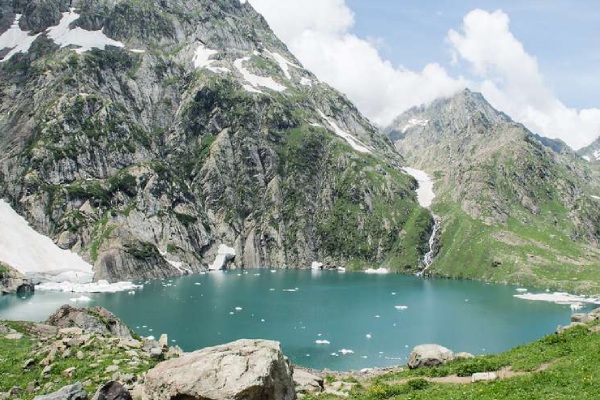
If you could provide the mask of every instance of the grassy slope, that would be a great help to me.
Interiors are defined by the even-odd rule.
[[[600,294],[600,251],[585,240],[596,235],[595,228],[582,222],[587,218],[592,222],[597,212],[596,205],[587,191],[592,189],[584,186],[581,180],[569,167],[551,161],[549,152],[535,153],[536,147],[523,147],[514,151],[498,152],[472,166],[466,178],[454,175],[448,180],[441,171],[436,173],[436,188],[439,195],[433,211],[443,217],[441,250],[431,269],[434,274],[457,278],[480,279],[491,281],[534,286],[545,289],[591,294]],[[465,179],[458,188],[454,179]],[[479,210],[469,213],[464,210]]]
[[[59,350],[54,362],[49,376],[43,377],[41,373],[44,367],[39,364],[48,353],[41,352],[38,340],[27,334],[28,323],[23,322],[8,322],[8,326],[24,334],[23,338],[19,340],[5,340],[4,335],[0,336],[0,393],[5,392],[16,386],[20,387],[22,391],[18,398],[26,400],[41,394],[53,392],[65,386],[78,382],[84,382],[84,389],[92,396],[98,386],[111,380],[114,373],[105,371],[108,366],[113,365],[115,360],[122,360],[119,364],[119,371],[124,374],[130,373],[139,374],[153,367],[157,363],[149,359],[142,359],[139,365],[135,366],[127,365],[131,357],[124,353],[127,351],[119,347],[108,339],[97,337],[90,346],[84,346],[72,349],[71,354],[65,358]],[[43,390],[32,393],[26,393],[25,389],[29,383],[35,381]],[[66,377],[62,375],[63,370],[74,366],[76,370],[72,377]],[[24,361],[34,359],[34,365],[28,369],[23,369]],[[84,358],[80,360],[75,355],[80,350],[84,353]]]
[[[454,361],[440,367],[406,371],[384,375],[368,382],[364,382],[353,389],[350,398],[358,400],[401,399],[501,399],[505,400],[540,399],[589,399],[600,398],[600,333],[593,333],[586,327],[575,327],[561,334],[552,334],[530,344],[524,345],[501,354],[478,357],[474,359]],[[476,372],[492,371],[509,366],[515,371],[527,373],[515,377],[488,383],[462,384],[446,384],[429,382],[425,378],[455,375],[468,376]],[[335,396],[321,396],[320,399],[328,398],[335,399]],[[536,371],[541,367],[548,367],[542,371]]]

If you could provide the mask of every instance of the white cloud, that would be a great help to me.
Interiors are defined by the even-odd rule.
[[[462,32],[451,30],[448,35],[448,40],[457,56],[468,62],[474,74],[480,81],[478,88],[493,106],[505,112],[516,120],[523,123],[532,130],[549,137],[560,138],[574,148],[585,146],[594,140],[600,132],[600,109],[575,110],[564,105],[546,85],[536,59],[527,52],[519,41],[510,31],[510,21],[508,15],[501,11],[491,13],[480,10],[475,10],[464,16]]]
[[[480,91],[496,107],[539,134],[559,138],[576,148],[591,143],[600,132],[600,109],[577,110],[566,107],[545,84],[536,59],[529,54],[510,31],[508,16],[500,10],[492,13],[479,10],[472,11],[465,18],[460,32],[450,30],[447,39],[452,51],[452,62],[465,61],[472,71],[474,80],[450,77],[442,66],[436,63],[429,64],[420,71],[412,71],[382,59],[378,51],[381,42],[360,38],[350,32],[354,24],[354,15],[343,0],[249,0],[254,7],[263,14],[275,32],[306,67],[321,79],[346,94],[366,116],[381,125],[385,125],[408,108],[450,95],[467,86]]]
[[[467,86],[465,81],[449,77],[444,69],[438,64],[429,64],[422,71],[414,72],[402,67],[395,66],[381,58],[377,49],[380,43],[374,44],[372,38],[362,39],[350,33],[355,17],[343,0],[305,0],[301,1],[259,0],[250,0],[251,4],[265,17],[275,32],[306,67],[313,72],[321,79],[346,94],[366,116],[381,125],[386,125],[402,112],[415,105],[429,102],[439,97],[449,96]]]

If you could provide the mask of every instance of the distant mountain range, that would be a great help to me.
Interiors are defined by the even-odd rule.
[[[565,289],[594,291],[600,289],[600,252],[597,247],[600,240],[600,187],[596,168],[581,158],[564,143],[540,137],[496,110],[479,94],[466,90],[449,99],[437,100],[430,105],[411,109],[398,117],[386,131],[408,163],[435,176],[436,201],[433,210],[442,217],[441,247],[437,259],[429,270],[433,273],[455,277],[485,279]]]

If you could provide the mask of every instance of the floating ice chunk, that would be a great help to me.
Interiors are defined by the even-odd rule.
[[[36,286],[36,290],[43,291],[58,291],[63,292],[86,293],[113,293],[125,291],[131,291],[137,289],[142,288],[142,285],[137,285],[130,282],[126,282],[110,283],[104,280],[101,280],[95,283],[90,283],[80,284],[68,282],[63,282],[59,283],[53,282],[47,282]]]
[[[572,303],[574,304],[570,304],[570,308],[572,311],[576,311],[581,309],[583,308],[583,304],[579,303]]]
[[[322,270],[324,264],[320,262],[314,261],[313,261],[311,265],[311,269],[314,270]]]
[[[365,146],[362,142],[352,135],[346,132],[339,127],[333,120],[326,116],[323,112],[319,110],[320,115],[330,126],[336,135],[342,138],[355,150],[362,153],[372,153],[370,149]]]
[[[199,282],[195,282],[194,285],[199,286],[202,284]]]
[[[345,273],[346,272],[346,268],[344,267],[339,267],[338,266],[337,271],[341,273]]]
[[[70,298],[70,301],[73,302],[90,302],[92,298],[85,296],[82,295],[82,296],[75,298]]]
[[[530,293],[520,294],[514,295],[514,297],[526,300],[537,301],[543,301],[566,305],[575,304],[579,303],[582,304],[600,304],[600,299],[598,298],[589,297],[567,294],[569,293],[557,292],[552,293],[540,293],[536,294]]]
[[[397,310],[407,310],[408,308],[408,306],[404,305],[398,305],[394,307]]]
[[[269,291],[273,292],[277,289],[274,288],[270,288]]]
[[[406,167],[402,169],[407,173],[416,179],[418,183],[417,194],[417,198],[420,205],[425,208],[429,208],[433,201],[436,196],[433,190],[434,185],[432,180],[426,172],[412,168]]]
[[[286,90],[286,87],[274,81],[272,77],[264,77],[258,76],[253,74],[244,67],[244,63],[251,59],[248,57],[244,57],[233,62],[236,69],[240,72],[245,80],[250,83],[251,87],[261,86],[278,92],[282,92]]]
[[[369,333],[365,335],[366,339],[371,339],[372,338],[372,334]]]
[[[75,51],[80,54],[95,48],[103,50],[108,46],[120,47],[124,47],[123,43],[112,39],[106,36],[102,30],[92,31],[88,31],[78,27],[71,29],[70,26],[73,22],[80,18],[80,15],[75,12],[72,7],[69,12],[62,13],[62,17],[58,25],[47,29],[47,36],[61,47],[74,46],[78,47]]]
[[[380,315],[375,315],[374,318],[380,318]]]
[[[516,291],[522,293],[528,292],[528,289],[524,288],[517,288]]]
[[[137,293],[134,291],[129,291],[128,294],[130,295],[134,295]]]
[[[291,289],[283,289],[284,292],[295,292],[299,291],[299,288],[295,288]]]
[[[315,343],[321,345],[326,345],[330,344],[330,341],[326,340],[316,340]]]
[[[261,319],[260,321],[264,323],[265,321],[265,319]]]
[[[390,293],[394,296],[395,296],[398,294],[395,292]]]
[[[339,357],[339,354],[337,353],[330,353],[331,356]]]
[[[389,274],[389,270],[385,268],[381,268],[375,269],[370,268],[364,271],[367,274]]]
[[[241,311],[244,309],[241,307],[235,307],[235,311]]]
[[[350,354],[354,354],[354,351],[350,349],[346,349],[344,348],[338,351],[338,352],[344,355]]]
[[[232,311],[228,313],[230,314],[228,315],[232,315],[236,314]]]

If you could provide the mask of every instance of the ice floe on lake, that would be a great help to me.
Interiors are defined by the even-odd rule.
[[[525,300],[536,301],[540,301],[551,302],[557,304],[563,305],[582,304],[600,304],[600,299],[591,297],[580,296],[562,292],[555,292],[553,293],[528,293],[518,294],[514,295],[514,297]]]
[[[369,274],[389,274],[390,271],[389,270],[385,268],[381,268],[375,269],[370,268],[366,270],[365,269],[364,273]]]
[[[86,293],[113,293],[127,291],[133,291],[142,288],[144,285],[138,285],[131,282],[124,282],[110,283],[104,280],[93,283],[85,283],[81,284],[69,282],[46,282],[36,286],[36,290],[41,291],[56,291],[63,292]]]

